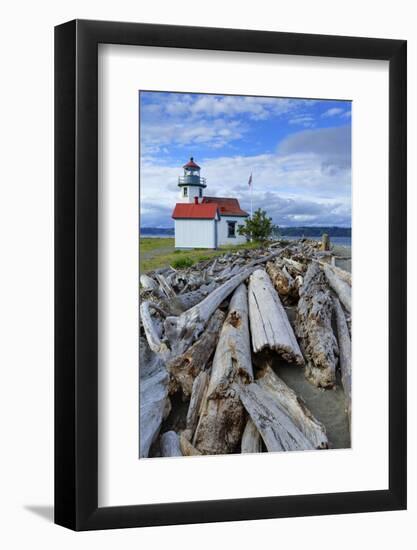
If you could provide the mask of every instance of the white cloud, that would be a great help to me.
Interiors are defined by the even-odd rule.
[[[172,145],[186,146],[192,144],[204,144],[209,147],[216,148],[222,147],[230,142],[241,138],[246,131],[245,125],[239,121],[229,121],[218,119],[210,122],[203,120],[199,121],[193,124],[188,124],[183,122],[173,123],[169,121],[160,121],[150,124],[143,125],[141,129],[141,145],[143,154],[155,154],[159,152],[163,146]]]
[[[350,198],[351,180],[350,167],[341,168],[335,172],[323,169],[324,158],[317,152],[296,152],[285,154],[265,154],[253,156],[222,157],[215,159],[197,159],[202,168],[202,175],[207,178],[207,188],[204,194],[212,196],[231,196],[239,199],[243,209],[250,210],[250,192],[247,184],[250,173],[253,173],[253,205],[255,209],[263,207],[278,225],[323,224],[350,225],[351,196]],[[181,166],[160,167],[151,163],[142,163],[141,178],[142,226],[156,226],[167,227],[173,225],[170,215],[178,198],[179,190],[177,186],[178,177],[181,173]]]
[[[305,105],[305,101],[282,98],[270,98],[243,96],[234,96],[198,95],[194,97],[186,94],[183,98],[179,97],[173,104],[169,103],[165,110],[170,114],[182,115],[186,114],[194,119],[200,117],[226,117],[231,118],[241,115],[246,115],[255,120],[260,120],[286,113],[293,111]]]
[[[296,125],[300,125],[304,127],[312,127],[315,125],[315,121],[314,117],[309,116],[305,115],[300,115],[288,120],[289,124]]]
[[[253,190],[254,208],[264,207],[277,225],[326,224],[350,225],[350,191],[351,187],[350,156],[350,126],[339,128],[311,129],[315,121],[308,108],[314,101],[230,96],[171,94],[169,100],[160,96],[157,102],[140,105],[144,117],[141,122],[141,226],[171,227],[173,223],[170,216],[179,194],[177,183],[182,168],[173,164],[168,157],[173,145],[189,149],[196,157],[208,182],[206,194],[217,196],[233,196],[239,199],[243,208],[249,211],[250,205],[248,179],[253,172]],[[238,140],[247,139],[252,121],[286,115],[288,123],[307,129],[289,135],[274,152],[248,156],[231,154]],[[209,150],[219,150],[224,154],[216,158],[205,158],[198,154],[199,149],[209,154]],[[343,109],[333,108],[333,116],[343,116]]]
[[[334,107],[329,109],[322,114],[322,117],[327,118],[327,117],[331,117],[341,115],[344,113],[344,109],[338,107]]]
[[[313,154],[318,156],[321,160],[323,171],[336,171],[342,169],[350,168],[351,162],[351,128],[347,124],[346,126],[306,130],[290,135],[279,144],[278,153],[289,155],[300,154]]]
[[[191,143],[203,143],[210,147],[219,148],[241,138],[248,130],[250,121],[263,120],[284,115],[293,115],[292,123],[308,127],[312,127],[315,119],[307,114],[305,110],[315,104],[314,100],[254,97],[244,96],[229,96],[178,94],[162,94],[147,95],[148,101],[141,103],[141,128],[142,144],[144,152],[150,154],[155,151],[155,147],[171,144],[178,145],[187,145]]]

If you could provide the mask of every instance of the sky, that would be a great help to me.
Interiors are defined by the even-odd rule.
[[[238,198],[243,209],[250,211],[250,191],[248,180],[252,173],[252,186],[253,210],[263,208],[278,226],[311,226],[320,225],[351,226],[351,101],[341,101],[156,92],[139,92],[140,123],[140,169],[141,227],[173,227],[172,210],[179,197],[178,176],[183,174],[182,166],[193,156],[207,182],[206,195]]]

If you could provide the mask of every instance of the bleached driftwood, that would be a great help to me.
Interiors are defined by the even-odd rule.
[[[321,266],[327,266],[330,270],[334,272],[335,275],[350,286],[352,286],[352,278],[351,273],[334,265],[329,265],[324,262],[320,260],[316,260],[314,261],[318,261]]]
[[[159,289],[158,285],[154,279],[153,279],[149,276],[143,273],[140,277],[140,283],[143,289],[147,290],[158,291],[159,291]]]
[[[184,312],[185,311],[194,306],[200,302],[206,297],[217,287],[217,283],[214,281],[206,285],[206,284],[201,285],[198,289],[194,290],[184,293],[178,295],[177,298],[181,305]]]
[[[326,434],[326,430],[323,424],[315,418],[307,407],[304,401],[290,388],[285,383],[272,369],[268,364],[261,372],[257,381],[258,385],[268,393],[290,418],[316,449],[323,449],[328,447],[328,439]]]
[[[166,417],[168,410],[168,393],[169,375],[165,367],[162,359],[150,350],[145,339],[141,338],[140,341],[139,385],[140,395],[140,416],[139,451],[140,457],[147,457],[151,445],[157,436],[163,419]]]
[[[193,436],[197,425],[204,396],[208,386],[209,378],[207,372],[201,371],[195,379],[192,388],[191,396],[186,419],[186,429],[189,434],[189,438],[190,440]]]
[[[262,440],[259,432],[253,421],[249,418],[247,421],[242,437],[241,446],[241,453],[257,453],[262,452]]]
[[[257,383],[251,383],[247,385],[239,387],[239,392],[240,398],[244,406],[258,430],[269,452],[280,451],[307,450],[315,448],[312,444],[271,396],[269,392],[264,389]]]
[[[217,257],[211,264],[208,270],[208,274],[211,278],[213,276],[217,265]]]
[[[155,353],[163,357],[167,357],[170,351],[165,342],[162,341],[152,318],[150,310],[153,309],[165,318],[167,317],[167,313],[154,303],[147,301],[143,301],[140,306],[140,312],[141,320],[150,349]]]
[[[305,269],[304,265],[302,263],[295,260],[291,258],[283,258],[283,263],[289,268],[294,271],[299,275],[301,275],[304,273]]]
[[[307,363],[305,370],[306,377],[310,382],[319,387],[333,387],[336,381],[335,374],[338,357],[338,345],[332,329],[331,322],[333,304],[331,296],[326,284],[326,280],[317,263],[311,262],[305,276],[303,285],[300,289],[300,297],[297,307],[295,323],[296,331],[301,343]]]
[[[348,327],[342,307],[338,299],[334,296],[334,306],[335,310],[338,339],[339,349],[339,362],[340,366],[342,383],[345,395],[346,409],[348,415],[349,425],[350,427],[351,419],[351,341]]]
[[[157,278],[159,285],[160,290],[166,297],[169,303],[170,307],[170,312],[177,315],[181,314],[185,309],[181,301],[177,296],[175,292],[165,277],[161,274],[155,273],[155,277]]]
[[[177,317],[167,317],[164,324],[166,337],[169,342],[171,351],[173,357],[183,353],[196,341],[203,331],[213,313],[226,298],[245,280],[249,277],[254,269],[246,269],[241,273],[233,277],[217,288],[203,300],[200,303],[186,311]]]
[[[284,302],[289,304],[298,299],[298,286],[295,281],[295,280],[288,272],[285,266],[281,269],[275,262],[268,262],[266,266],[266,270],[272,282],[280,297]]]
[[[304,365],[304,360],[286,313],[274,288],[268,275],[264,270],[258,269],[251,275],[249,285],[249,313],[252,338],[252,344],[254,352],[259,352],[265,348],[269,348],[278,352],[281,357],[298,365]]]
[[[190,397],[192,390],[194,381],[196,377],[205,367],[216,346],[225,315],[221,310],[217,310],[211,317],[206,328],[198,340],[182,354],[172,360],[167,362],[167,369],[179,384],[185,397]]]
[[[322,266],[325,274],[330,285],[338,296],[343,305],[350,314],[351,312],[351,288],[348,283],[341,279],[329,265],[323,264]]]
[[[232,387],[235,381],[250,382],[253,377],[249,336],[247,291],[245,285],[241,284],[234,293],[231,300],[227,317],[224,323],[214,357],[210,379],[200,418],[194,437],[193,444],[202,454],[225,454],[234,452],[238,449],[245,422],[244,409],[236,392]]]
[[[320,249],[323,251],[329,251],[330,249],[330,239],[328,234],[324,233],[322,236],[322,240]]]
[[[144,327],[149,344],[154,351],[166,357],[167,353],[172,358],[181,354],[196,341],[204,329],[210,317],[218,307],[235,289],[238,285],[249,277],[256,265],[267,262],[282,252],[278,250],[273,253],[257,257],[241,268],[240,272],[216,288],[202,300],[192,307],[175,316],[165,313],[166,317],[164,325],[165,333],[163,339],[159,336],[153,324],[150,308],[152,307],[156,310],[157,304],[148,304],[145,300],[141,305],[142,316],[145,318]],[[173,289],[163,277],[158,279],[166,294],[172,295]],[[170,299],[173,306],[183,309],[184,305],[180,302],[183,296],[174,296]],[[162,273],[155,273],[160,277]]]
[[[155,273],[155,276],[157,279],[160,287],[168,298],[176,298],[176,294],[170,285],[162,274]]]
[[[180,442],[180,448],[183,455],[184,456],[197,456],[202,454],[201,452],[197,450],[193,444],[187,439],[183,433],[179,436]]]
[[[270,254],[261,256],[257,258],[256,258],[247,264],[246,267],[253,267],[258,265],[263,264],[274,259],[282,253],[282,249],[278,249],[280,250],[276,250]]]
[[[161,435],[160,441],[161,455],[165,457],[183,456],[180,448],[180,444],[179,437],[175,431],[168,431]]]

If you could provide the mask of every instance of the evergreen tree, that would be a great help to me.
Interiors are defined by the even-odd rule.
[[[253,217],[245,219],[245,224],[238,229],[239,235],[245,235],[247,238],[257,242],[263,242],[269,239],[272,233],[274,226],[270,217],[268,217],[266,211],[259,209],[254,212]]]

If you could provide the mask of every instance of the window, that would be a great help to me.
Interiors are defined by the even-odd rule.
[[[227,221],[228,231],[228,238],[235,238],[236,236],[236,223],[238,222],[232,221]]]
[[[188,195],[188,189],[189,188],[185,187],[183,189],[183,197],[187,197]]]
[[[201,199],[202,195],[202,190],[203,189],[199,188],[199,196]]]

